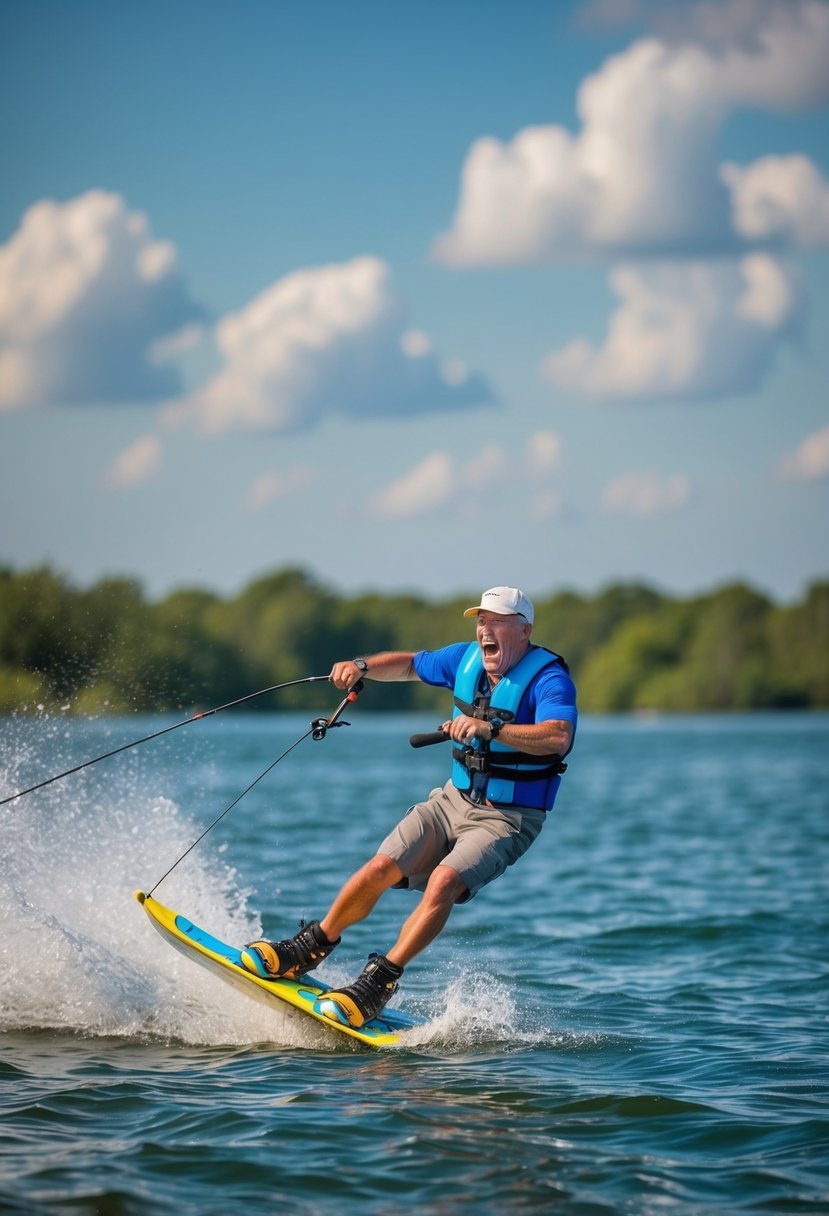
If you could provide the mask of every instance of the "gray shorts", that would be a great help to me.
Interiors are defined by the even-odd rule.
[[[433,790],[428,800],[414,805],[380,845],[377,852],[393,859],[403,872],[406,881],[402,884],[412,889],[423,890],[433,870],[441,863],[457,871],[468,888],[468,893],[460,902],[468,901],[485,885],[501,874],[524,854],[540,833],[546,818],[544,811],[527,808],[500,808],[471,804],[449,780],[444,787]]]

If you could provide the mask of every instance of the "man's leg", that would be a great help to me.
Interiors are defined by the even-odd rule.
[[[395,944],[386,956],[372,954],[362,972],[352,984],[326,993],[317,1004],[325,1017],[357,1028],[379,1014],[398,989],[398,982],[407,963],[428,945],[443,929],[454,905],[468,890],[466,884],[450,866],[438,865],[431,875],[418,905],[406,920]],[[330,913],[332,926],[344,928],[358,918],[356,914],[368,915],[382,891],[392,885],[388,880],[400,868],[389,858],[379,855],[344,887]]]
[[[342,931],[368,915],[383,892],[404,878],[401,869],[391,858],[378,854],[348,879],[323,920],[302,926],[293,938],[271,943],[264,939],[249,943],[241,953],[242,962],[246,969],[265,978],[296,977],[317,966],[327,957],[339,942]]]
[[[377,854],[347,880],[320,924],[323,931],[331,941],[338,939],[344,930],[368,916],[383,893],[403,879],[403,874],[398,865],[388,856]]]
[[[469,892],[466,884],[456,871],[449,866],[438,865],[430,877],[421,900],[404,923],[397,940],[386,956],[390,961],[402,969],[419,953],[435,939],[445,926],[455,903]]]

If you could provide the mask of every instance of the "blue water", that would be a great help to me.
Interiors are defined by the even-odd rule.
[[[236,716],[229,713],[184,728],[0,809],[0,1212],[218,1215],[246,1209],[312,1216],[343,1211],[452,1213],[826,1213],[829,1209],[829,908],[829,716],[585,719],[554,816],[519,866],[454,913],[445,934],[407,970],[396,1004],[427,1019],[402,1047],[375,1053],[303,1020],[283,1018],[227,987],[163,943],[131,893],[151,887],[206,827],[309,723],[305,715]],[[173,871],[155,895],[219,936],[235,942],[292,931],[298,918],[319,916],[347,873],[361,863],[404,807],[443,779],[447,749],[410,750],[408,733],[435,727],[431,717],[376,718],[354,709],[351,726],[302,743],[238,804]],[[173,720],[131,718],[107,721],[5,720],[0,728],[0,793],[8,793]],[[415,896],[392,891],[318,972],[331,984],[353,976],[370,950],[387,948]]]

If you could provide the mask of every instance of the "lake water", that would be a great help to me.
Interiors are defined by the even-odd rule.
[[[348,1212],[612,1214],[825,1213],[829,1210],[829,715],[584,719],[555,812],[526,858],[454,915],[442,937],[408,968],[395,1004],[427,1019],[401,1048],[372,1052],[304,1020],[286,1020],[219,982],[161,941],[131,892],[151,887],[208,825],[309,725],[307,715],[235,715],[233,711],[181,729],[0,808],[0,1212],[217,1215],[247,1210],[308,1215]],[[159,887],[156,896],[218,936],[235,943],[292,932],[299,918],[320,916],[344,877],[366,858],[404,808],[444,779],[449,749],[411,750],[408,734],[435,728],[432,717],[374,717],[360,707],[321,743],[306,739],[224,817]],[[84,722],[60,719],[0,722],[0,796],[175,721],[131,718]],[[370,949],[387,949],[415,896],[392,890],[318,972],[331,984],[353,977]]]

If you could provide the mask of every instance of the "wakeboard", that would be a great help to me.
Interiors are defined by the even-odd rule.
[[[314,1019],[330,1030],[348,1036],[373,1047],[387,1047],[401,1043],[400,1034],[419,1024],[418,1020],[400,1011],[385,1009],[381,1015],[358,1028],[345,1025],[326,1016],[318,1006],[331,987],[318,979],[305,975],[296,980],[284,977],[271,980],[260,977],[247,970],[242,963],[240,950],[223,942],[199,927],[187,918],[166,907],[141,891],[135,891],[135,897],[148,915],[153,926],[169,944],[246,994],[271,1005],[275,1002],[284,1011],[286,1006]]]

